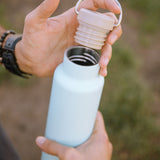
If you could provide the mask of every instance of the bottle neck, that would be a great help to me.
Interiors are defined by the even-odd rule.
[[[90,49],[86,47],[80,46],[74,46],[69,48],[65,51],[64,58],[63,63],[62,63],[64,71],[71,76],[78,79],[84,80],[98,77],[99,75],[99,68],[100,70],[99,61],[100,57],[98,53],[94,50]]]

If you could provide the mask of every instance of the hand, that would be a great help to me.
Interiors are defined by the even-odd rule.
[[[77,20],[77,16],[73,8],[58,16],[49,18],[56,9],[60,0],[45,0],[34,10],[26,16],[23,34],[22,40],[16,45],[16,50],[15,54],[17,59],[17,63],[22,71],[33,74],[40,77],[49,76],[53,75],[55,68],[62,62],[65,50],[69,47],[75,45],[74,39],[74,35],[76,31],[78,24]],[[100,72],[101,75],[106,76],[107,72],[106,67],[111,57],[112,49],[111,45],[119,38],[122,33],[121,25],[112,31],[109,35],[107,41],[102,50],[102,54],[100,62],[101,69]],[[80,8],[87,8],[92,10],[96,10],[99,8],[103,8],[108,9],[115,13],[119,13],[120,11],[114,0],[85,0],[81,3]]]
[[[103,118],[100,112],[98,112],[97,115],[95,126],[93,133],[89,139],[83,144],[76,148],[68,147],[64,146],[59,144],[54,141],[49,140],[43,137],[38,137],[36,140],[36,144],[45,152],[52,155],[57,156],[61,159],[59,160],[95,160],[111,160],[112,152],[112,145],[109,140],[108,136],[105,130],[105,128]]]

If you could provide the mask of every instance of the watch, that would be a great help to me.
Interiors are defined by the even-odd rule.
[[[2,49],[2,62],[7,70],[8,70],[12,73],[21,77],[26,78],[30,78],[27,76],[31,74],[29,74],[24,72],[20,70],[20,69],[16,61],[15,52],[15,47],[18,42],[22,39],[22,36],[20,35],[15,34],[11,36],[10,36],[7,40],[3,48]]]

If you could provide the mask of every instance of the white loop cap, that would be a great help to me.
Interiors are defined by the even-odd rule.
[[[117,27],[121,24],[122,18],[123,13],[121,5],[118,0],[115,0],[119,7],[121,11],[119,17],[118,23],[113,26],[116,27]],[[79,13],[78,9],[80,4],[83,0],[78,0],[78,1],[75,7],[75,11],[78,15]]]
[[[109,33],[112,29],[113,31],[114,23],[115,21],[113,17],[108,16],[95,11],[92,11],[87,9],[81,8],[78,15],[79,28],[78,26],[77,31],[75,37],[75,41],[80,44],[86,46],[90,48],[97,49],[101,49],[106,39],[107,33]]]

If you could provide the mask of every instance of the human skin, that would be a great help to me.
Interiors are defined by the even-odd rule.
[[[5,31],[5,30],[0,24],[0,37]]]
[[[44,137],[37,137],[36,142],[36,143],[40,149],[47,153],[52,155],[57,156],[61,159],[59,160],[111,160],[112,152],[113,148],[105,129],[103,118],[100,112],[98,112],[97,115],[95,126],[92,134],[90,138],[83,144],[76,148],[68,147],[62,145],[53,141],[49,140]]]
[[[39,77],[43,77],[52,76],[56,68],[63,60],[64,52],[67,48],[76,44],[74,41],[74,37],[78,24],[77,20],[77,16],[75,12],[74,7],[60,15],[55,17],[50,17],[56,9],[59,3],[59,0],[45,0],[34,10],[26,16],[24,26],[23,36],[21,41],[16,45],[16,49],[15,53],[18,65],[22,71],[35,75]],[[113,29],[113,31],[109,34],[105,44],[102,49],[102,53],[100,61],[100,73],[103,77],[107,75],[107,66],[111,58],[112,52],[112,46],[117,39],[121,36],[122,30],[121,26]],[[120,14],[120,9],[113,0],[84,0],[81,4],[79,8],[85,8],[93,10],[97,10],[99,8],[109,9],[111,11],[117,14]]]
[[[39,77],[43,77],[52,76],[56,68],[63,60],[64,52],[67,48],[76,44],[74,41],[74,37],[78,24],[77,20],[77,16],[75,12],[74,7],[60,15],[55,17],[50,17],[56,9],[59,3],[59,0],[45,0],[34,10],[27,15],[25,19],[24,27],[23,36],[21,41],[17,43],[15,50],[15,55],[20,69],[25,72],[35,75]],[[108,36],[105,44],[102,49],[102,53],[100,61],[100,73],[103,77],[107,75],[107,66],[111,58],[112,54],[112,46],[115,42],[122,34],[122,30],[121,26],[118,27],[113,29],[113,30]],[[119,14],[120,10],[115,1],[111,0],[84,0],[81,4],[79,8],[86,8],[92,10],[96,10],[100,8],[108,9],[114,13]],[[5,30],[0,27],[0,33]],[[115,17],[114,15],[115,21],[117,21]]]

